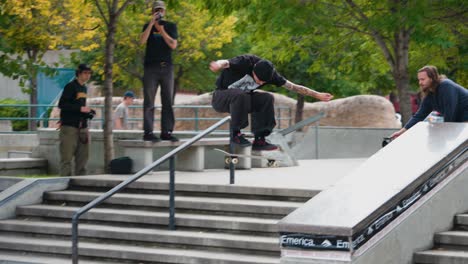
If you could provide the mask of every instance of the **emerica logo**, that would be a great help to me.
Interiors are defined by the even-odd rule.
[[[311,247],[315,246],[314,241],[312,238],[304,237],[293,237],[285,235],[284,235],[282,236],[281,237],[281,245],[286,246],[305,247],[303,248]]]

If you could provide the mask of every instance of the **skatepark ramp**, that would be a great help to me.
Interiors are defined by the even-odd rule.
[[[361,264],[378,263],[396,264],[425,263],[468,263],[468,250],[466,239],[452,236],[448,239],[446,230],[450,230],[453,225],[453,218],[457,213],[456,222],[458,229],[466,225],[466,215],[461,213],[468,212],[468,193],[465,188],[468,184],[468,123],[445,123],[433,124],[422,121],[372,156],[353,172],[344,177],[332,187],[320,193],[279,222],[278,227],[280,233],[281,257],[281,264],[330,263],[357,263]],[[433,237],[436,232],[443,232],[436,235],[437,250],[430,250],[434,244]],[[453,245],[455,240],[462,241],[459,245]],[[445,248],[440,244],[450,246]]]

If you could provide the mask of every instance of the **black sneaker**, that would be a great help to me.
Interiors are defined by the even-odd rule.
[[[242,147],[247,147],[252,145],[250,141],[247,140],[244,136],[244,134],[238,133],[237,134],[233,136],[232,141],[233,143]]]
[[[159,142],[161,140],[152,133],[147,133],[149,134],[144,134],[143,139],[145,141]]]
[[[162,132],[160,135],[161,140],[169,141],[174,142],[176,142],[180,140],[177,137],[173,136],[171,132]]]
[[[279,148],[276,145],[268,143],[264,138],[259,138],[261,139],[255,139],[252,146],[252,150],[259,151],[269,151],[276,150]]]

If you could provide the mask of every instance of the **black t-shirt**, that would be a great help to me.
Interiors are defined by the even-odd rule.
[[[149,66],[150,65],[156,65],[162,62],[165,62],[172,65],[172,49],[169,47],[155,27],[153,26],[152,30],[147,40],[144,64]],[[160,22],[164,27],[165,31],[174,39],[178,39],[178,33],[176,24],[168,21],[161,20]],[[143,26],[143,31],[148,27],[148,23]]]
[[[87,114],[81,112],[81,107],[86,105],[87,92],[87,88],[85,85],[81,85],[75,78],[74,80],[67,84],[64,88],[58,105],[61,110],[60,115],[60,120],[62,125],[71,126],[78,128],[87,128]]]
[[[261,58],[255,55],[245,54],[247,55],[242,55],[229,59],[229,68],[223,70],[219,76],[216,82],[217,89],[223,90],[228,89],[229,86],[243,78],[246,74],[252,77],[252,73],[254,66]],[[264,84],[272,84],[278,86],[282,86],[286,83],[286,79],[282,76],[277,73],[273,75],[272,80]],[[263,85],[262,85],[256,89],[260,89]]]

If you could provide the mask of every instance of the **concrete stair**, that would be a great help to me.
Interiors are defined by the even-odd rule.
[[[176,184],[176,231],[168,230],[168,208],[167,183],[140,180],[85,214],[80,219],[79,232],[80,238],[79,243],[80,263],[172,263],[241,264],[279,263],[279,249],[276,222],[319,192],[318,191],[278,189],[224,185]],[[17,208],[17,219],[0,220],[0,262],[17,263],[70,263],[71,243],[71,217],[77,209],[122,181],[117,179],[101,179],[97,178],[74,178],[67,190],[46,193],[42,204],[22,206]]]
[[[468,214],[460,214],[455,216],[455,223],[454,230],[447,231],[436,233],[434,237],[434,248],[428,250],[415,253],[414,260],[414,264],[451,264],[468,263]]]

